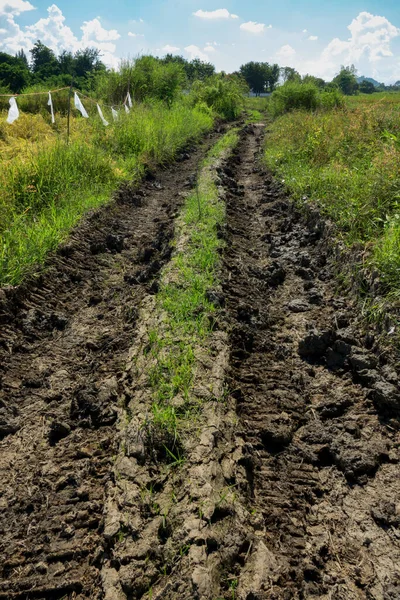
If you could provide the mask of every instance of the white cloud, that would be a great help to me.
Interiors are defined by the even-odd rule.
[[[311,41],[316,41],[318,40],[318,36],[314,36],[312,35],[308,37],[308,40]]]
[[[275,54],[281,59],[289,59],[296,55],[296,51],[289,45],[285,45],[280,48],[280,50]]]
[[[184,48],[185,52],[189,55],[189,59],[192,60],[196,58],[199,58],[200,60],[208,62],[209,58],[198,46],[194,45],[190,45]]]
[[[139,34],[131,32],[128,32],[128,36],[133,38],[140,37],[144,37],[144,34]]]
[[[307,29],[303,29],[302,33],[306,33],[309,31]]]
[[[313,57],[310,51],[310,58],[302,57],[287,50],[283,52],[288,63],[303,74],[308,73],[330,80],[339,72],[341,65],[355,65],[360,74],[369,75],[381,81],[394,82],[400,78],[400,65],[398,57],[394,52],[393,41],[400,36],[400,29],[391,23],[387,18],[366,12],[361,12],[352,21],[348,27],[350,35],[347,39],[333,38],[319,56]]]
[[[272,28],[272,24],[267,27],[265,24],[251,21],[247,22],[240,25],[240,29],[247,32],[255,34],[261,33],[268,29]]]
[[[225,8],[219,9],[213,11],[209,11],[199,10],[193,13],[193,15],[199,18],[211,20],[220,19],[239,19],[238,15],[232,14]]]
[[[84,23],[81,29],[83,31],[82,44],[88,43],[93,39],[99,42],[117,41],[121,37],[117,30],[107,30],[102,27],[100,22],[98,18],[91,20]]]
[[[358,62],[361,58],[367,57],[371,63],[381,60],[384,57],[391,57],[393,54],[390,48],[390,42],[400,34],[400,29],[391,24],[385,17],[373,15],[367,12],[361,12],[352,22],[348,27],[351,36],[347,41],[343,41],[338,38],[333,39],[324,51],[324,54],[327,59],[341,55],[346,64]]]
[[[214,46],[212,45],[206,45],[205,49],[204,47],[204,52],[208,53],[212,53],[216,51]]]
[[[179,51],[181,49],[178,47],[167,44],[160,50],[163,52],[167,54],[173,54]]]
[[[34,10],[35,7],[28,1],[22,0],[0,0],[0,16],[12,16],[10,15],[19,16],[23,12]]]
[[[64,50],[74,52],[89,46],[98,49],[101,53],[101,60],[110,66],[117,66],[119,61],[115,55],[116,47],[114,43],[120,36],[116,30],[107,30],[103,28],[98,18],[84,22],[81,28],[82,34],[81,39],[77,38],[70,28],[65,23],[65,18],[61,10],[54,4],[47,9],[48,17],[39,19],[35,24],[21,28],[15,20],[14,15],[18,16],[19,12],[8,13],[5,25],[7,30],[4,38],[0,40],[0,49],[15,55],[18,50],[23,49],[27,52],[32,48],[35,42],[39,39],[57,54]],[[21,4],[25,5],[30,3],[21,0],[6,0],[6,4],[0,5],[8,7],[13,2],[15,11],[21,11]]]

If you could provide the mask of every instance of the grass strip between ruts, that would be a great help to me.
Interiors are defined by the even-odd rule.
[[[225,222],[225,203],[217,188],[215,167],[238,143],[238,130],[231,130],[211,149],[200,168],[196,189],[187,196],[177,227],[175,253],[164,271],[160,288],[156,300],[156,308],[162,317],[148,334],[149,340],[148,352],[151,366],[148,373],[148,381],[152,390],[153,402],[151,419],[153,428],[164,432],[166,439],[172,440],[172,445],[166,448],[168,462],[179,463],[182,459],[180,452],[181,445],[176,443],[195,417],[201,408],[201,401],[192,394],[196,365],[196,352],[199,347],[205,347],[207,338],[213,329],[214,316],[217,310],[210,296],[210,290],[215,290],[218,286],[219,253],[224,243],[218,235],[218,230]]]

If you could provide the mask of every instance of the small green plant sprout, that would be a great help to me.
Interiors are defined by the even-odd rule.
[[[236,592],[239,582],[237,578],[236,578],[231,581],[229,589],[230,589],[232,595],[231,596],[232,600],[235,600],[236,598]]]
[[[217,503],[216,504],[216,508],[217,508],[223,503],[227,500],[228,496],[232,489],[236,488],[238,484],[234,484],[223,489],[220,493],[220,497]],[[235,493],[233,493],[231,499],[233,504],[235,501],[236,497]]]
[[[190,544],[186,544],[182,546],[179,551],[180,556],[182,557],[186,556],[189,552],[190,548]]]
[[[180,466],[185,462],[185,458],[181,456],[179,450],[176,451],[176,454],[169,449],[168,447],[164,446],[166,452],[171,461],[169,464],[170,467],[176,467]]]

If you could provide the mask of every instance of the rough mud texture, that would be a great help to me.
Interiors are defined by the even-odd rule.
[[[215,138],[215,134],[193,154],[183,153],[178,164],[147,179],[140,189],[121,188],[113,205],[90,216],[48,262],[46,273],[22,287],[0,291],[0,599],[103,598],[100,569],[108,551],[108,538],[104,534],[105,491],[113,473],[113,462],[116,451],[116,423],[119,412],[119,381],[125,367],[136,330],[139,305],[144,297],[155,292],[160,268],[169,260],[177,208],[182,204],[182,193],[191,187],[199,161]]]
[[[164,266],[170,258],[175,215],[185,193],[194,185],[199,152],[191,158],[184,153],[180,164],[148,181],[139,191],[122,189],[114,206],[91,216],[49,262],[48,270],[37,283],[0,293],[0,599],[206,600],[399,600],[400,594],[399,366],[380,350],[373,335],[359,332],[357,308],[337,283],[335,273],[340,256],[331,243],[329,226],[311,209],[300,215],[258,160],[263,142],[262,125],[245,127],[238,148],[226,164],[216,164],[216,179],[227,202],[227,223],[218,233],[227,242],[221,265],[222,289],[209,291],[218,310],[215,327],[205,348],[197,348],[193,400],[201,405],[200,415],[189,424],[190,435],[183,438],[185,462],[176,468],[157,451],[170,443],[150,426],[152,396],[148,381],[151,354],[150,333],[163,319],[154,299],[160,276],[174,276]],[[184,238],[175,240],[175,252],[186,251]],[[182,398],[173,401],[177,410],[182,408]]]
[[[247,524],[248,512],[244,503],[236,502],[238,479],[245,480],[245,469],[238,464],[243,454],[241,439],[235,435],[237,427],[234,400],[226,401],[226,373],[229,361],[229,338],[227,332],[216,328],[203,340],[199,339],[195,346],[194,376],[189,399],[177,396],[171,401],[174,408],[181,416],[188,410],[191,416],[185,419],[178,444],[165,429],[157,427],[152,415],[153,391],[149,383],[149,375],[159,358],[152,354],[151,333],[156,331],[161,338],[168,329],[167,318],[160,303],[150,296],[142,301],[137,337],[131,351],[125,375],[120,380],[127,419],[120,419],[120,443],[114,469],[115,475],[108,491],[104,534],[109,541],[110,552],[103,564],[102,583],[106,600],[133,598],[167,600],[218,599],[229,587],[228,573],[224,565],[240,552],[243,559],[250,547]],[[179,218],[174,246],[176,259],[164,268],[160,282],[179,281],[179,254],[187,252],[188,232]],[[176,456],[184,456],[184,462],[176,467],[164,448],[169,446]],[[210,170],[211,177],[218,183],[219,158]],[[210,290],[210,296],[218,307],[221,296],[221,290]],[[232,547],[226,547],[226,539],[232,539]]]
[[[235,181],[226,180],[229,188],[224,290],[231,333],[231,371],[230,388],[236,401],[247,458],[246,464],[250,492],[248,500],[258,518],[257,538],[262,540],[265,556],[253,561],[253,581],[236,566],[231,573],[239,579],[235,597],[245,600],[313,598],[343,600],[363,599],[390,600],[400,598],[400,543],[399,416],[400,400],[397,371],[380,356],[372,336],[360,337],[357,327],[357,313],[349,298],[340,295],[335,282],[334,269],[339,258],[330,248],[329,229],[316,213],[299,214],[282,192],[279,185],[256,164],[262,130],[250,127],[244,136],[237,156],[232,159],[230,171],[235,173]]]

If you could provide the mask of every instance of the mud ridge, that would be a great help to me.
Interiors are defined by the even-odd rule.
[[[350,295],[340,292],[335,277],[338,255],[331,242],[329,228],[316,212],[303,217],[258,160],[262,145],[262,126],[254,126],[244,132],[238,151],[228,168],[235,181],[228,185],[227,250],[225,254],[224,287],[231,342],[230,390],[236,403],[250,471],[248,504],[255,512],[249,523],[264,546],[264,560],[257,560],[253,583],[238,569],[231,574],[238,580],[236,596],[240,600],[313,598],[326,599],[394,599],[400,597],[399,540],[400,483],[398,478],[399,446],[399,388],[396,370],[379,351],[373,336],[361,334],[357,324],[357,308]]]
[[[138,308],[144,296],[155,293],[161,268],[170,259],[175,217],[185,191],[191,187],[199,163],[208,147],[218,138],[212,133],[204,145],[183,154],[178,164],[153,174],[137,189],[127,186],[120,190],[112,204],[90,215],[48,261],[44,273],[24,285],[0,290],[0,599],[103,598],[99,571],[109,549],[104,537],[104,506],[107,483],[113,478],[113,460],[116,450],[116,424],[120,410],[120,381],[137,328]]]

